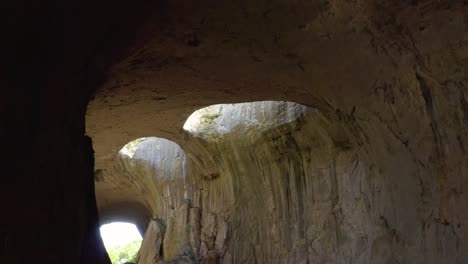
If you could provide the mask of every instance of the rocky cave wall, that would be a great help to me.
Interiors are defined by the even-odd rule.
[[[113,183],[119,185],[119,181],[133,181],[133,185],[147,186],[134,192],[145,194],[141,202],[151,208],[153,218],[145,235],[139,263],[160,263],[173,260],[177,263],[312,263],[432,263],[446,261],[461,263],[466,256],[463,223],[464,212],[452,212],[460,215],[460,222],[453,226],[423,214],[433,214],[434,206],[421,200],[421,195],[430,195],[422,187],[420,171],[424,166],[418,163],[404,144],[392,136],[389,143],[383,143],[382,134],[377,137],[343,124],[342,120],[332,120],[316,109],[289,103],[277,103],[261,102],[240,107],[227,106],[225,111],[207,111],[198,131],[187,131],[182,145],[188,156],[187,173],[177,165],[173,172],[166,168],[165,182],[161,182],[161,156],[165,156],[165,163],[174,168],[176,155],[161,155],[168,152],[148,140],[141,141],[141,151],[136,150],[133,160],[122,155]],[[232,128],[223,133],[218,128]],[[260,122],[254,117],[263,117]]]
[[[202,166],[189,179],[190,190],[179,205],[168,211],[164,238],[162,254],[169,258],[180,256],[183,262],[198,246],[197,222],[201,224],[199,254],[210,260],[293,262],[361,262],[460,263],[467,258],[467,112],[465,23],[466,3],[462,1],[323,0],[313,1],[203,1],[191,2],[174,0],[157,2],[83,1],[77,3],[44,1],[40,3],[12,2],[5,3],[3,87],[0,108],[3,121],[1,132],[6,154],[1,193],[2,208],[10,216],[1,218],[0,236],[2,261],[10,263],[108,263],[97,233],[97,220],[92,181],[92,150],[84,128],[86,104],[94,89],[100,87],[94,101],[89,105],[86,132],[92,137],[95,154],[95,176],[111,177],[118,150],[132,139],[151,136],[163,137],[175,141],[191,156],[192,146],[198,146],[202,157],[212,153],[220,155],[216,146],[236,155],[239,166],[232,166],[232,155],[213,161],[212,167]],[[189,139],[181,131],[183,123],[194,110],[211,104],[255,101],[278,100],[297,102],[315,108],[326,122],[304,131],[280,136],[269,143],[258,141],[257,153],[246,145],[206,145]],[[324,129],[319,147],[301,140],[316,129]],[[272,153],[296,149],[269,163]],[[96,181],[98,201],[112,192],[99,192],[100,184]],[[259,164],[255,166],[245,160],[249,152]],[[158,220],[148,225],[155,231],[162,224]],[[123,196],[137,195],[131,187]],[[296,146],[285,146],[286,142],[301,142]],[[306,148],[312,145],[321,156]],[[312,159],[300,162],[305,156]]]
[[[97,183],[98,204],[114,194],[104,191],[107,179],[125,177],[125,173],[115,174],[115,167],[121,160],[115,155],[124,144],[136,138],[154,136],[170,139],[180,145],[188,157],[188,172],[183,185],[175,184],[175,202],[162,211],[152,209],[160,200],[119,186],[113,191],[123,197],[137,197],[150,211],[154,220],[150,225],[156,244],[145,241],[142,253],[160,260],[192,261],[197,258],[227,263],[462,263],[467,257],[467,130],[466,47],[463,43],[465,4],[460,1],[337,1],[292,2],[278,1],[238,1],[234,3],[211,1],[194,4],[172,1],[166,7],[169,16],[151,21],[147,26],[151,36],[142,48],[111,68],[108,79],[89,106],[87,131],[93,137],[96,154],[96,168],[101,170],[103,182]],[[239,138],[231,135],[210,141],[183,131],[183,124],[194,110],[213,104],[247,102],[270,100],[298,102],[315,110],[293,124],[262,132],[253,140],[248,133]],[[149,245],[157,245],[161,250],[144,250]]]

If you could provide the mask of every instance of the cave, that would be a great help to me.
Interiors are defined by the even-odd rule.
[[[3,83],[0,106],[4,159],[0,197],[4,214],[0,226],[0,258],[2,263],[111,264],[100,234],[100,227],[113,222],[133,223],[143,239],[134,264],[177,263],[370,263],[465,263],[468,258],[468,111],[466,23],[466,0],[399,0],[225,1],[204,0],[198,1],[159,0],[70,2],[66,1],[18,1],[4,4]]]

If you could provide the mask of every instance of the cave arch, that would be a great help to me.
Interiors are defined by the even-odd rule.
[[[146,207],[139,203],[135,202],[130,202],[126,201],[128,202],[123,202],[110,204],[103,208],[100,208],[99,214],[100,226],[114,222],[127,222],[135,224],[139,232],[142,236],[146,230],[149,222],[151,218],[151,212]]]
[[[179,186],[183,186],[186,176],[186,159],[184,150],[176,143],[163,138],[153,137],[143,137],[131,141],[123,146],[116,155],[111,167],[104,172],[100,172],[99,180],[96,181],[96,192],[101,224],[116,221],[130,221],[136,224],[141,234],[145,233],[148,224],[151,219],[163,214],[183,201],[185,190]]]
[[[259,100],[281,100],[294,101],[320,109],[323,118],[315,123],[321,130],[308,127],[315,136],[279,133],[249,146],[210,145],[206,153],[215,161],[206,168],[223,163],[231,175],[186,179],[196,189],[186,191],[193,204],[177,208],[184,212],[203,208],[204,241],[192,245],[200,254],[209,253],[213,261],[224,257],[232,263],[461,263],[468,258],[468,162],[466,62],[466,1],[454,0],[426,1],[369,0],[349,1],[223,1],[192,1],[80,2],[71,6],[61,1],[49,1],[31,6],[15,0],[8,8],[4,61],[6,72],[0,107],[4,118],[0,133],[5,140],[7,156],[1,194],[8,217],[3,217],[0,233],[2,262],[9,263],[90,263],[107,263],[95,235],[97,220],[93,189],[93,170],[97,185],[107,182],[106,190],[134,188],[139,193],[148,183],[134,184],[140,173],[127,173],[127,181],[118,186],[111,177],[122,164],[116,154],[124,144],[135,138],[152,135],[176,141],[188,152],[187,144],[194,143],[181,128],[188,115],[201,106]],[[146,201],[138,195],[120,197],[119,192],[108,200],[97,194],[100,206],[120,200]],[[222,239],[230,235],[235,243],[223,244]],[[94,139],[95,163],[90,139],[86,134]],[[31,225],[30,215],[34,216],[34,228],[24,228]],[[330,124],[340,126],[342,130],[329,128]],[[344,130],[348,138],[339,135]]]
[[[195,137],[199,137],[208,140],[211,138],[218,138],[227,135],[237,134],[240,135],[252,131],[256,133],[261,133],[279,126],[297,121],[307,111],[313,111],[313,109],[297,103],[282,101],[256,101],[254,102],[249,102],[230,104],[217,104],[204,107],[193,112],[187,119],[183,126],[183,130]]]
[[[128,143],[119,150],[118,154],[120,159],[129,162],[125,165],[135,165],[132,163],[144,163],[141,165],[154,169],[155,177],[160,180],[174,180],[178,178],[185,178],[186,174],[186,166],[185,153],[181,147],[176,143],[165,138],[153,137],[144,137],[142,138],[136,139]],[[126,162],[122,162],[123,165]]]
[[[119,221],[135,223],[140,233],[149,239],[154,238],[154,230],[164,230],[166,224],[170,227],[174,225],[174,218],[168,217],[184,206],[188,209],[190,205],[186,200],[187,193],[186,184],[187,168],[185,152],[178,144],[165,138],[153,137],[143,137],[131,141],[124,145],[116,154],[112,166],[105,172],[100,170],[96,188],[98,207],[100,214],[100,223],[104,224]],[[143,253],[143,258],[160,252],[160,250],[153,252],[151,242],[147,242]],[[166,237],[177,240],[174,236],[179,236],[178,232],[169,232]],[[177,248],[172,254],[179,252]]]
[[[223,252],[223,242],[211,240],[193,244],[194,252],[219,251],[235,263],[299,263],[304,260],[372,263],[374,255],[396,246],[399,259],[384,255],[381,262],[418,262],[425,258],[441,262],[449,254],[455,256],[457,250],[439,251],[430,245],[428,250],[420,245],[453,244],[456,239],[451,234],[431,240],[441,224],[432,222],[422,229],[416,227],[433,208],[439,208],[453,223],[462,218],[466,210],[453,210],[461,207],[464,196],[437,202],[437,197],[447,197],[451,188],[460,193],[459,182],[464,182],[466,171],[463,161],[465,145],[457,143],[457,135],[462,141],[464,95],[461,91],[460,65],[444,44],[427,42],[428,38],[445,35],[458,44],[462,32],[462,16],[460,12],[450,24],[418,28],[418,22],[424,24],[434,18],[441,19],[460,7],[453,5],[451,11],[442,11],[441,6],[406,5],[396,1],[386,1],[384,5],[376,6],[372,1],[358,7],[336,3],[322,6],[299,3],[264,4],[252,2],[213,5],[208,17],[204,5],[192,4],[190,8],[172,9],[180,16],[151,31],[158,36],[110,69],[108,78],[89,105],[87,130],[96,142],[96,169],[101,169],[104,176],[122,161],[114,156],[121,146],[135,138],[153,135],[174,141],[186,151],[188,164],[186,177],[176,189],[177,201],[187,198],[191,203],[169,202],[166,208],[158,208],[139,198],[151,210],[162,212],[164,222],[182,226],[176,219],[197,219],[184,216],[203,208],[201,219],[205,238],[229,238],[229,225],[234,226],[235,246],[226,246],[231,252]],[[282,125],[263,132],[252,140],[247,133],[241,134],[248,142],[241,142],[225,133],[223,142],[202,140],[183,130],[183,124],[196,109],[214,104],[252,102],[262,100],[295,102],[318,109],[298,120],[298,126]],[[159,197],[168,191],[151,192],[152,181],[138,181],[138,192]],[[440,159],[453,170],[445,171],[433,160]],[[127,187],[138,178],[138,174],[129,174]],[[443,192],[435,179],[441,179],[447,187]],[[264,16],[253,15],[261,10],[268,10]],[[193,21],[203,21],[194,31]],[[182,27],[180,34],[166,34]],[[428,12],[422,19],[420,8]],[[443,153],[448,148],[454,157]],[[397,34],[403,26],[405,35]],[[304,11],[305,16],[298,15],[297,10]]]

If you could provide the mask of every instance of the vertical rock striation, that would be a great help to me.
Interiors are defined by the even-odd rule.
[[[162,261],[224,263],[463,263],[468,251],[467,207],[468,159],[466,60],[464,11],[467,5],[461,1],[395,1],[391,0],[329,1],[246,1],[225,2],[205,0],[195,3],[169,0],[164,7],[165,16],[149,19],[145,45],[114,66],[88,109],[88,132],[96,143],[96,167],[101,173],[96,186],[99,209],[104,212],[107,205],[128,201],[139,203],[167,227],[163,242]],[[149,160],[129,160],[115,155],[120,147],[133,139],[148,136],[164,137],[177,143],[186,155],[185,164],[181,167],[173,161],[167,166],[149,162],[159,154],[147,152]],[[273,103],[239,108],[230,105],[211,107],[195,114],[201,122],[188,122],[185,132],[182,124],[194,110],[207,105],[256,101],[277,100]],[[168,169],[158,172],[158,165]],[[184,168],[182,173],[176,173],[176,168]]]

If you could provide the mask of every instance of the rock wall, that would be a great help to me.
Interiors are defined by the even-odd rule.
[[[465,22],[466,5],[464,1],[399,0],[237,1],[79,1],[6,2],[3,7],[2,50],[1,136],[6,156],[2,164],[2,209],[8,215],[0,220],[0,256],[4,263],[108,263],[97,234],[97,219],[92,188],[92,152],[89,139],[84,136],[86,105],[95,89],[101,87],[88,108],[86,131],[93,139],[96,179],[108,179],[117,159],[116,153],[126,143],[136,138],[152,136],[165,137],[178,143],[187,153],[191,173],[185,177],[187,189],[173,197],[179,204],[166,207],[165,225],[173,224],[165,245],[171,258],[200,256],[207,261],[284,262],[360,262],[461,263],[466,258],[467,224],[467,112]],[[320,122],[311,129],[307,123],[288,135],[279,133],[268,141],[254,141],[245,146],[229,141],[209,143],[190,138],[182,131],[183,123],[194,110],[212,104],[255,101],[272,100],[297,102],[317,110]],[[158,200],[125,185],[117,185],[118,190],[127,190],[126,196],[133,194],[141,201]],[[155,218],[159,215],[145,202],[142,206]],[[97,193],[98,204],[108,193]],[[317,142],[303,140],[317,136]]]
[[[164,240],[156,243],[162,247],[161,251],[148,247],[142,247],[142,255],[158,252],[157,260],[178,263],[445,263],[463,263],[467,250],[466,211],[449,209],[462,207],[467,195],[462,192],[450,196],[450,205],[441,205],[438,182],[430,182],[427,177],[436,173],[439,164],[431,162],[430,154],[435,150],[429,147],[426,159],[416,157],[408,143],[402,142],[381,120],[359,123],[353,115],[333,111],[334,120],[317,109],[298,107],[294,104],[278,103],[278,108],[258,107],[232,107],[215,117],[210,124],[205,123],[201,129],[205,134],[187,132],[186,140],[183,146],[189,158],[187,180],[171,186],[172,194],[177,189],[186,191],[185,195],[173,196],[175,206],[168,210],[153,211],[153,215],[166,229]],[[238,120],[224,119],[223,115],[242,117],[251,115],[253,108],[279,124],[268,128],[250,125],[257,120],[247,119],[244,125]],[[465,181],[467,166],[464,162],[465,156],[461,153],[458,165],[453,169],[460,181]],[[231,127],[224,122],[238,123],[236,127],[221,136],[214,132],[216,126]],[[150,231],[144,238],[145,244],[157,237],[158,242],[161,238]],[[424,113],[425,102],[421,102],[420,113]],[[297,117],[286,122],[281,122],[291,115]],[[156,263],[142,258],[139,263]],[[363,124],[371,125],[372,129],[359,127]],[[139,164],[148,167],[154,166],[149,162]],[[450,187],[462,188],[463,184]],[[433,133],[429,126],[427,133]],[[424,155],[420,149],[417,155]]]
[[[460,263],[467,258],[467,152],[467,121],[466,56],[464,12],[467,5],[461,1],[283,1],[245,1],[225,2],[206,0],[202,2],[169,1],[165,7],[168,15],[148,22],[148,40],[142,48],[114,66],[88,109],[88,131],[95,143],[97,169],[102,170],[103,179],[115,177],[113,167],[121,161],[115,155],[124,144],[138,137],[158,136],[174,141],[185,151],[188,163],[183,185],[174,183],[174,206],[161,204],[168,210],[152,210],[152,217],[171,227],[165,235],[162,254],[166,262],[183,256],[183,261],[254,263]],[[257,101],[270,100],[297,102],[314,110],[297,120],[259,133],[245,130],[238,135],[218,133],[207,138],[184,132],[183,124],[194,111],[208,105]],[[128,197],[142,195],[122,187],[117,189]],[[141,201],[157,203],[158,199],[143,195]],[[219,113],[209,111],[208,123]],[[109,193],[98,191],[98,196],[106,197]]]

